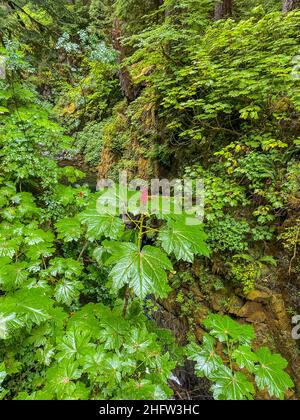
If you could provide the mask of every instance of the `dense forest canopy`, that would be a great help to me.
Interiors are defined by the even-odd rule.
[[[4,400],[148,400],[189,399],[242,400],[300,399],[299,319],[300,302],[300,1],[294,0],[0,0],[0,398]],[[151,195],[146,188],[129,189],[119,184],[120,173],[126,173],[129,181],[161,179],[190,182],[190,194],[195,193],[198,179],[205,183],[204,216],[200,224],[197,210],[178,214],[174,196]],[[117,188],[100,188],[102,180],[114,181]],[[125,199],[131,207],[110,207]]]

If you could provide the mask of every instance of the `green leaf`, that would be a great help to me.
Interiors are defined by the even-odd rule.
[[[129,338],[127,342],[125,343],[124,347],[128,353],[129,354],[134,354],[136,359],[141,360],[139,358],[143,353],[147,351],[147,356],[148,358],[149,349],[151,348],[152,344],[151,336],[148,331],[144,328],[135,328],[129,332]]]
[[[242,369],[246,368],[249,372],[253,372],[254,367],[257,360],[256,354],[252,352],[251,348],[249,346],[243,345],[245,346],[240,346],[236,349],[234,351],[232,355],[232,357],[236,362],[238,366]]]
[[[169,219],[168,224],[159,232],[158,240],[161,241],[163,248],[170,256],[173,252],[177,260],[182,260],[193,263],[195,255],[200,255],[209,256],[209,251],[205,243],[207,237],[203,230],[202,225],[196,225],[192,226],[187,224],[187,219],[183,217],[175,220]]]
[[[24,233],[25,237],[24,242],[29,245],[35,245],[47,242],[47,243],[51,244],[52,243],[54,239],[54,235],[50,232],[46,232],[40,229],[25,229]]]
[[[205,335],[203,339],[203,345],[200,347],[194,343],[190,344],[187,348],[187,354],[189,359],[195,361],[196,363],[195,369],[198,376],[203,377],[210,377],[211,374],[219,369],[223,366],[223,362],[221,358],[217,353],[215,349],[215,339],[208,335]]]
[[[110,265],[114,265],[110,273],[110,277],[113,281],[113,285],[117,290],[128,284],[134,291],[137,296],[142,299],[152,293],[159,297],[165,297],[170,289],[167,283],[167,274],[166,270],[172,271],[172,265],[164,252],[157,248],[148,245],[141,250],[133,243],[114,243],[104,242],[104,246],[108,248],[112,255],[105,264]]]
[[[80,282],[76,281],[71,281],[66,279],[61,281],[56,285],[54,295],[56,299],[59,303],[61,303],[65,304],[69,306],[76,300],[77,300],[80,294],[80,290],[82,289],[82,285]]]
[[[256,382],[260,390],[264,390],[267,389],[271,397],[274,396],[280,399],[284,399],[285,392],[289,389],[294,387],[293,382],[288,374],[283,370],[287,368],[288,362],[278,354],[272,354],[269,349],[264,347],[260,349],[256,352],[257,359],[259,364],[255,368],[254,372],[256,376]]]
[[[210,315],[204,322],[205,327],[210,330],[211,334],[222,342],[226,342],[228,340],[238,342],[242,344],[250,344],[255,337],[254,330],[252,326],[248,325],[243,325],[233,320],[229,316],[215,315]]]
[[[114,215],[106,214],[100,214],[96,208],[94,209],[90,209],[80,215],[81,220],[87,227],[87,235],[90,240],[100,239],[104,237],[114,240],[119,239],[122,235],[124,231],[124,224],[122,220]]]
[[[20,319],[28,328],[32,328],[33,325],[39,325],[50,318],[50,312],[54,302],[47,296],[42,288],[36,288],[26,289],[24,288],[15,293],[4,298],[0,303],[0,311],[5,308],[7,312],[10,310],[12,319],[10,321],[13,327],[18,324]],[[12,316],[16,314],[16,316]]]
[[[67,333],[63,338],[58,340],[57,348],[59,352],[57,356],[57,360],[61,361],[65,359],[78,359],[82,357],[92,349],[96,346],[90,343],[90,336],[89,332],[77,331],[73,329]]]
[[[75,277],[79,277],[82,273],[83,267],[81,263],[71,258],[56,258],[52,260],[49,262],[50,266],[48,270],[51,275],[55,277],[59,275],[63,275],[66,279],[71,279]]]
[[[19,262],[21,263],[16,263],[8,265],[4,267],[0,268],[0,283],[4,284],[6,290],[12,287],[17,287],[22,285],[27,279],[29,275],[28,270],[27,272],[28,264],[25,262]]]
[[[0,388],[1,390],[1,386],[3,382],[7,375],[5,364],[3,363],[4,362],[0,363]]]
[[[0,339],[7,339],[12,331],[16,328],[23,327],[23,322],[18,318],[16,313],[6,314],[0,312]],[[0,308],[1,310],[1,306],[0,304]]]
[[[8,112],[10,112],[8,108],[1,106],[0,107],[0,114],[10,113]]]
[[[212,386],[212,389],[215,400],[253,400],[253,396],[255,392],[253,385],[249,382],[245,375],[239,372],[232,372],[228,367],[224,366],[217,371],[216,371],[209,376],[209,379],[216,383]]]
[[[56,223],[56,227],[58,232],[58,239],[62,239],[66,242],[70,242],[79,240],[81,236],[81,225],[79,219],[75,218],[66,218]]]
[[[55,248],[51,245],[53,244],[49,243],[43,242],[45,243],[41,243],[34,245],[30,246],[30,247],[26,253],[27,258],[28,258],[32,261],[36,261],[41,259],[42,257],[45,258],[51,257],[55,251]]]
[[[100,342],[104,344],[104,348],[110,350],[118,350],[126,341],[126,334],[128,329],[128,325],[125,320],[113,318],[113,314],[110,318],[106,313],[100,320],[99,325],[100,326],[99,333],[99,338]]]
[[[76,386],[74,382],[80,378],[82,374],[78,367],[78,365],[76,362],[69,360],[63,360],[57,365],[47,370],[47,381],[45,391],[50,391],[56,395],[59,400],[67,399],[73,394],[76,389]]]
[[[0,236],[0,257],[6,257],[13,258],[19,249],[20,245],[20,239],[2,239]]]

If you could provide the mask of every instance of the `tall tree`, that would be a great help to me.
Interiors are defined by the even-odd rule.
[[[283,5],[283,12],[288,12],[294,10],[299,7],[299,0],[284,0]]]
[[[215,7],[215,12],[214,17],[215,15],[215,20],[220,20],[232,15],[232,0],[223,0],[219,2],[218,2]]]

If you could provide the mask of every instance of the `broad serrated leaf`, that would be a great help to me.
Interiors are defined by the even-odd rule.
[[[164,252],[157,248],[148,245],[141,250],[133,243],[111,243],[105,242],[104,246],[109,249],[112,255],[105,264],[114,266],[110,273],[110,277],[113,281],[113,285],[117,290],[128,284],[134,291],[137,296],[142,299],[152,293],[159,297],[165,297],[170,289],[167,283],[167,270],[171,271],[173,269],[170,261]]]
[[[26,257],[30,259],[32,261],[36,261],[43,257],[46,258],[51,257],[55,251],[55,248],[51,245],[53,244],[44,242],[42,243],[36,244],[29,247],[29,248],[26,252]]]
[[[81,288],[82,288],[82,284],[80,282],[76,281],[72,281],[65,279],[66,280],[62,280],[56,285],[54,295],[56,299],[59,303],[64,303],[62,304],[70,305],[79,297]]]
[[[65,218],[56,223],[56,226],[58,234],[58,239],[62,239],[66,242],[70,242],[79,240],[81,236],[81,224],[78,218]]]
[[[67,333],[63,338],[58,340],[57,348],[59,352],[57,356],[57,360],[61,361],[65,359],[78,359],[85,356],[89,351],[96,346],[90,343],[90,335],[88,331],[87,332],[72,330]]]
[[[124,224],[122,220],[118,217],[114,215],[106,214],[100,214],[96,208],[94,209],[89,209],[85,212],[80,215],[81,220],[87,227],[87,235],[90,240],[100,239],[104,237],[114,240],[119,239],[122,235],[124,231]]]
[[[11,312],[15,312],[19,318],[21,318],[24,323],[28,328],[32,328],[33,325],[39,325],[43,322],[50,318],[50,311],[54,302],[45,294],[43,289],[36,288],[34,289],[22,289],[14,294],[9,296],[5,298],[3,303],[4,307],[11,308]]]
[[[215,400],[253,400],[253,396],[255,392],[253,385],[249,382],[247,378],[243,373],[237,372],[232,372],[227,366],[223,366],[217,371],[216,371],[209,376],[209,379],[215,382],[212,388],[213,393]]]
[[[236,362],[238,366],[242,369],[246,368],[249,372],[253,372],[254,367],[257,360],[256,354],[252,352],[251,348],[249,346],[243,345],[234,350],[232,357]]]
[[[78,364],[74,361],[68,360],[62,360],[59,364],[54,366],[47,370],[47,378],[46,387],[44,392],[48,392],[50,391],[56,395],[59,400],[66,399],[73,394],[76,389],[76,386],[74,382],[80,378],[83,372],[79,368]]]
[[[280,399],[284,399],[285,392],[289,389],[294,387],[293,381],[290,377],[285,371],[288,363],[281,355],[277,354],[272,354],[270,350],[266,347],[259,349],[256,353],[258,364],[255,368],[254,372],[256,376],[255,378],[259,389],[263,390],[267,389],[271,397],[274,396]]]
[[[177,260],[182,260],[188,262],[193,262],[196,255],[209,256],[209,251],[205,241],[207,237],[203,230],[202,224],[193,226],[187,224],[187,219],[184,217],[174,219],[170,218],[166,226],[159,233],[158,239],[161,243],[163,248],[169,255],[173,253]]]
[[[55,277],[59,275],[63,275],[66,279],[71,279],[75,277],[79,277],[81,275],[83,268],[82,264],[78,261],[75,260],[71,258],[56,258],[52,260],[49,262],[50,266],[48,270],[51,275]]]
[[[215,314],[209,316],[204,322],[205,327],[210,330],[211,335],[218,339],[222,342],[226,342],[228,340],[232,340],[239,343],[244,344],[250,344],[255,337],[254,330],[252,326],[244,324],[240,324],[232,319],[228,316],[216,315]]]
[[[135,328],[129,332],[129,338],[127,342],[125,343],[124,347],[128,353],[129,354],[134,354],[136,359],[139,360],[139,358],[146,350],[147,352],[147,358],[153,344],[153,343],[151,335],[146,329],[147,328]]]
[[[19,249],[20,245],[20,239],[5,239],[0,238],[0,257],[6,257],[13,258]]]
[[[47,242],[48,243],[52,243],[54,239],[54,235],[50,232],[46,232],[41,229],[32,229],[28,228],[24,230],[24,236],[25,234],[24,242],[28,245],[36,245],[38,244]]]
[[[29,275],[28,270],[27,272],[28,264],[25,262],[21,262],[19,263],[15,263],[7,265],[4,267],[0,268],[0,284],[2,283],[4,285],[4,289],[7,290],[11,288],[21,286],[27,279]]]
[[[217,353],[215,349],[216,340],[208,335],[205,335],[203,339],[203,345],[200,347],[194,343],[190,344],[187,348],[187,354],[189,359],[195,361],[196,363],[195,369],[198,376],[203,377],[207,377],[211,374],[219,369],[223,366],[223,362],[221,358]]]
[[[0,312],[0,339],[7,339],[12,331],[17,328],[23,327],[24,326],[23,321],[19,318],[18,317],[16,313],[6,314]],[[0,307],[1,309],[1,304]]]

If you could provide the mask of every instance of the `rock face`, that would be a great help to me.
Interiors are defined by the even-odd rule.
[[[241,309],[238,314],[239,317],[244,318],[245,318],[247,322],[252,323],[263,323],[267,320],[267,315],[262,304],[254,302],[247,302]]]
[[[253,290],[246,296],[247,300],[255,302],[264,303],[266,303],[270,301],[272,296],[270,292],[257,290]]]

